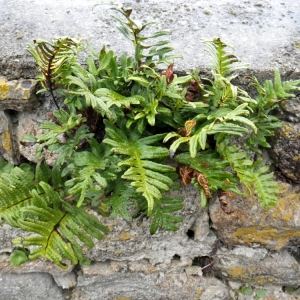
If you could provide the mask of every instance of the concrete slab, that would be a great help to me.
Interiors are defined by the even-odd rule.
[[[164,29],[169,29],[175,52],[184,56],[182,60],[175,61],[175,67],[177,71],[186,71],[207,66],[209,62],[207,53],[204,53],[200,38],[210,39],[216,36],[236,47],[236,54],[245,62],[249,62],[253,71],[261,72],[279,67],[285,73],[300,73],[300,44],[300,1],[290,0],[244,0],[240,1],[230,0],[189,0],[165,1],[155,0],[129,0],[112,2],[134,8],[134,17],[142,21],[154,19],[160,23],[159,28]],[[130,45],[116,28],[116,21],[111,18],[110,4],[93,6],[101,2],[96,0],[42,0],[0,0],[0,75],[6,75],[10,79],[20,76],[31,77],[30,68],[34,68],[32,60],[26,53],[24,49],[27,43],[31,43],[34,38],[50,39],[61,36],[77,36],[87,39],[98,50],[105,44],[119,53],[124,52],[131,52]]]

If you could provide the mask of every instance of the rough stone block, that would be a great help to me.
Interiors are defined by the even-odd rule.
[[[5,159],[10,162],[14,164],[19,164],[19,157],[20,159],[19,150],[16,141],[16,137],[14,136],[12,123],[9,116],[3,111],[0,111],[0,152]]]
[[[35,108],[38,106],[38,101],[35,95],[36,89],[36,84],[35,80],[31,79],[25,79],[13,80],[9,81],[6,77],[0,76],[0,110],[5,110],[9,109],[19,111],[27,110]]]
[[[127,261],[138,261],[142,259],[148,259],[152,265],[161,265],[168,266],[176,255],[180,257],[181,261],[187,261],[195,257],[207,255],[211,252],[213,246],[216,241],[216,236],[207,230],[209,226],[207,212],[205,209],[200,215],[201,210],[199,202],[199,191],[191,186],[172,192],[172,195],[183,196],[184,204],[185,209],[178,213],[185,219],[180,225],[180,229],[176,232],[160,230],[155,234],[151,235],[149,230],[150,226],[150,220],[145,219],[141,225],[138,220],[134,219],[131,224],[120,218],[113,219],[109,218],[103,218],[103,222],[111,231],[104,240],[96,243],[95,247],[87,252],[86,256],[93,261],[104,261],[108,260]],[[200,242],[196,239],[199,235],[202,241]],[[206,232],[205,238],[201,231]],[[199,219],[201,214],[201,221]]]
[[[60,275],[54,275],[53,277],[55,281],[58,286],[63,288],[64,289],[69,289],[75,287],[77,282],[77,278],[75,274],[76,273],[71,272],[66,274]]]
[[[36,273],[28,274],[18,274],[0,273],[0,299],[11,300],[17,300],[21,299],[28,300],[48,300],[52,299],[59,300],[64,300],[62,289],[57,286],[54,281],[51,275],[47,274]]]
[[[279,250],[288,245],[291,241],[300,243],[300,192],[299,187],[290,185],[286,183],[282,183],[278,186],[280,191],[279,200],[276,205],[268,210],[260,206],[255,197],[236,196],[236,198],[229,201],[228,206],[233,213],[227,215],[221,208],[218,198],[211,202],[209,209],[211,219],[219,237],[229,246],[240,245],[245,245],[250,247],[261,246],[273,250]]]
[[[68,281],[70,287],[76,285],[76,281],[71,275],[69,276],[70,272],[74,269],[74,265],[68,265],[68,269],[64,270],[60,268],[52,262],[42,259],[33,260],[33,261],[29,260],[25,263],[19,266],[13,266],[10,262],[9,257],[12,249],[8,248],[0,249],[0,272],[7,273],[15,274],[36,273],[48,273],[56,277],[58,281],[63,277]],[[67,286],[65,281],[64,286]]]
[[[295,182],[300,183],[300,123],[295,123],[283,122],[283,126],[276,131],[276,135],[273,141],[272,150],[277,165],[283,174],[288,178]]]
[[[102,300],[120,299],[141,300],[139,299],[152,300],[152,299],[159,300],[192,300],[196,299],[207,300],[220,300],[229,299],[229,294],[228,289],[225,284],[215,278],[202,277],[194,274],[188,275],[183,268],[179,269],[170,269],[167,273],[157,272],[150,274],[121,272],[117,272],[106,275],[89,277],[80,275],[78,277],[78,283],[72,294],[72,299],[85,299],[94,300],[99,299],[100,294]]]
[[[292,123],[299,123],[300,121],[300,97],[295,98],[287,99],[279,105],[284,119]]]
[[[26,143],[23,138],[24,134],[29,134],[34,136],[38,138],[42,135],[42,130],[40,128],[40,123],[46,120],[48,120],[47,113],[55,110],[53,102],[49,101],[44,101],[39,107],[39,108],[31,112],[27,111],[22,112],[18,113],[18,123],[17,134],[19,142],[19,148],[20,154],[30,161],[37,162],[37,160],[35,156],[37,148],[39,144],[35,143]],[[43,157],[48,165],[53,165],[58,157],[58,154],[46,149],[44,149],[43,153]]]
[[[298,286],[300,283],[300,266],[294,257],[286,250],[272,253],[268,255],[266,249],[253,249],[245,247],[238,247],[232,250],[226,249],[219,257],[216,261],[213,267],[213,272],[214,274],[227,280],[231,280],[238,281],[249,284],[253,286],[263,286],[267,284],[270,284],[282,286]]]

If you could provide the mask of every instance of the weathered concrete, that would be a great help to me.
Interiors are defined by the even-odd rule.
[[[172,1],[146,0],[135,0],[122,1],[118,0],[113,2],[134,8],[134,16],[141,21],[150,20],[155,20],[159,22],[158,28],[170,30],[175,52],[184,56],[183,60],[175,60],[175,68],[179,71],[187,71],[195,68],[199,69],[208,66],[209,62],[201,44],[200,38],[210,39],[216,35],[236,48],[236,53],[243,61],[251,64],[251,69],[257,71],[265,71],[272,70],[276,67],[280,67],[284,73],[299,72],[300,51],[297,47],[300,43],[300,2],[292,0],[277,1],[267,0],[260,1],[246,0],[242,1],[228,0],[211,1],[205,0],[194,0],[187,2],[183,0]],[[96,49],[100,49],[104,43],[118,52],[132,52],[130,45],[116,28],[116,22],[111,17],[110,5],[103,5],[93,6],[101,1],[85,0],[67,0],[63,1],[53,0],[40,1],[36,0],[0,0],[1,13],[0,28],[0,74],[14,79],[22,77],[31,78],[35,70],[33,60],[25,53],[24,46],[37,38],[50,40],[54,37],[65,36],[77,36],[87,39]]]

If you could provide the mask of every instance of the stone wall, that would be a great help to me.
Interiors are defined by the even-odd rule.
[[[265,289],[267,299],[297,299],[297,289],[300,284],[300,194],[299,185],[290,182],[299,180],[298,163],[299,150],[298,113],[300,101],[296,98],[285,102],[281,111],[284,125],[276,134],[270,154],[285,181],[280,181],[280,199],[277,205],[267,211],[260,207],[255,197],[229,199],[229,204],[232,214],[226,214],[221,208],[217,197],[211,200],[208,208],[202,211],[199,205],[199,193],[191,187],[183,188],[178,192],[184,197],[184,209],[181,213],[184,218],[180,230],[174,233],[161,231],[151,236],[149,232],[149,225],[146,220],[140,225],[135,221],[130,224],[119,218],[102,221],[112,230],[103,241],[97,242],[94,249],[86,250],[86,256],[92,260],[91,266],[75,266],[63,271],[49,262],[41,260],[26,263],[19,267],[13,267],[9,261],[9,256],[13,249],[10,240],[23,233],[4,224],[0,229],[0,299],[75,299],[85,300],[102,299],[179,299],[254,299],[256,290]],[[34,162],[35,147],[22,143],[23,133],[39,134],[39,120],[46,118],[47,112],[53,109],[49,100],[35,97],[35,81],[27,79],[9,80],[2,76],[0,81],[1,117],[0,148],[1,154],[10,162],[18,164],[23,157]],[[254,289],[252,295],[246,296],[237,291],[243,286],[250,286]],[[55,158],[49,152],[46,159],[50,165]],[[292,286],[294,292],[290,294],[284,290]],[[287,143],[289,148],[284,148]]]
[[[232,214],[226,214],[221,208],[217,197],[211,199],[208,209],[202,210],[199,205],[199,194],[190,186],[179,191],[184,198],[183,222],[178,232],[168,232],[160,231],[150,236],[148,221],[139,224],[135,221],[129,223],[119,218],[102,220],[111,230],[107,237],[85,253],[92,262],[91,266],[75,266],[63,271],[47,261],[39,260],[25,263],[19,267],[13,267],[8,260],[13,248],[10,239],[25,234],[4,224],[0,228],[0,300],[62,300],[128,300],[157,299],[244,300],[260,299],[257,294],[262,288],[266,293],[263,299],[300,299],[300,186],[300,144],[300,98],[298,94],[296,98],[285,101],[278,112],[283,123],[272,142],[272,149],[264,154],[265,160],[274,163],[280,185],[280,198],[277,206],[267,211],[261,208],[254,197],[229,199],[229,208]],[[1,13],[0,32],[0,153],[8,161],[16,165],[24,158],[35,161],[35,146],[23,142],[23,133],[39,134],[39,121],[54,109],[46,95],[36,96],[34,79],[37,73],[35,64],[23,48],[35,38],[51,39],[57,36],[83,37],[89,40],[96,49],[100,49],[104,43],[118,52],[130,53],[130,49],[116,29],[106,5],[92,8],[96,1],[66,0],[62,1],[50,0],[0,1]],[[156,19],[163,30],[169,27],[176,54],[183,54],[184,58],[175,66],[178,72],[190,71],[194,68],[203,71],[209,64],[199,39],[217,36],[236,47],[236,54],[252,66],[247,75],[255,75],[261,83],[266,79],[272,79],[274,68],[279,67],[284,80],[300,78],[300,42],[299,37],[300,27],[299,2],[293,0],[273,1],[269,0],[257,1],[247,0],[238,2],[229,0],[208,1],[204,0],[178,1],[137,0],[119,1],[114,2],[133,6],[136,18],[142,20]],[[238,289],[252,286],[252,295],[243,295]],[[251,93],[251,88],[243,78],[239,78],[239,83]],[[51,165],[56,158],[47,153],[47,163]]]

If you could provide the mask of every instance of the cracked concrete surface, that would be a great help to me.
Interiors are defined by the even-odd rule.
[[[155,20],[159,22],[158,28],[171,30],[170,36],[176,53],[183,55],[184,59],[175,61],[176,71],[187,71],[195,68],[199,69],[209,65],[207,54],[203,52],[203,47],[200,38],[210,39],[217,36],[236,48],[236,53],[243,61],[251,64],[251,70],[258,71],[274,70],[277,66],[285,73],[299,72],[300,51],[298,47],[300,43],[300,2],[292,0],[245,0],[241,1],[227,0],[210,1],[206,0],[178,1],[140,0],[123,1],[71,0],[58,1],[54,0],[22,0],[0,0],[0,74],[7,75],[20,65],[32,60],[26,53],[24,49],[27,43],[32,43],[34,38],[47,39],[62,36],[78,36],[88,40],[95,49],[100,49],[104,44],[118,52],[132,52],[130,45],[116,29],[116,22],[109,16],[113,13],[110,9],[111,4],[100,4],[100,2],[121,4],[125,7],[134,7],[134,17],[142,21]]]

